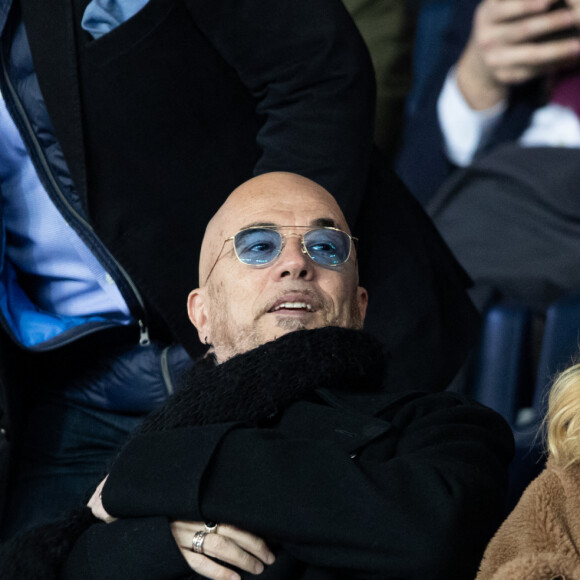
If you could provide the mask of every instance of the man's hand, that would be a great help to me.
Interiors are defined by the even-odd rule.
[[[203,544],[203,553],[196,553],[192,551],[192,544],[194,533],[204,530],[204,524],[200,522],[175,521],[171,525],[171,530],[181,552],[191,568],[202,576],[219,580],[240,580],[240,576],[231,570],[211,559],[212,557],[253,574],[260,574],[264,569],[264,564],[272,564],[275,558],[261,538],[230,525],[222,524],[218,525],[218,533],[206,534]]]
[[[171,530],[179,549],[191,568],[200,575],[218,580],[240,580],[240,576],[231,570],[207,557],[207,555],[253,574],[260,574],[264,569],[264,564],[272,564],[276,559],[262,539],[248,532],[227,524],[219,524],[217,533],[210,533],[205,536],[202,553],[196,553],[192,551],[192,544],[194,533],[205,530],[205,524],[201,522],[176,521],[171,523]],[[111,523],[117,519],[108,514],[102,505],[101,492],[107,480],[106,476],[98,486],[87,504],[91,509],[94,516],[107,523]]]
[[[482,0],[475,13],[470,39],[459,61],[457,68],[457,83],[467,102],[473,109],[478,110],[489,108],[507,97],[510,87],[555,70],[571,66],[580,60],[580,36],[554,40],[540,40],[545,35],[565,30],[573,26],[580,26],[580,0],[567,0],[569,6],[550,11],[549,7],[557,0]]]
[[[108,476],[106,476],[97,487],[95,491],[91,497],[87,505],[91,509],[94,516],[103,521],[107,523],[111,523],[117,519],[108,514],[103,506],[101,496],[102,490],[106,482]]]

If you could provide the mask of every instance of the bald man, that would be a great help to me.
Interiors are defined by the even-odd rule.
[[[388,361],[379,342],[361,330],[368,301],[367,293],[358,283],[356,244],[339,206],[327,191],[305,178],[285,173],[271,173],[252,179],[234,191],[207,227],[200,258],[200,287],[189,293],[188,316],[211,353],[183,378],[184,387],[161,409],[149,417],[129,442],[88,504],[97,519],[87,510],[83,525],[67,526],[85,530],[76,541],[59,577],[67,579],[105,579],[246,578],[260,574],[262,578],[318,580],[345,578],[472,578],[486,543],[502,517],[506,475],[512,444],[510,430],[497,414],[456,395],[400,392],[388,379]],[[32,552],[17,551],[19,561],[34,559],[47,538],[41,534],[28,541]]]
[[[292,330],[336,326],[361,329],[368,298],[365,290],[359,286],[355,252],[344,216],[333,197],[324,189],[308,179],[292,174],[278,173],[264,175],[251,180],[234,191],[208,225],[201,250],[199,276],[202,287],[191,292],[188,299],[188,314],[202,341],[211,344],[219,363],[234,355],[255,348]],[[284,249],[272,259],[271,268],[262,263],[250,268],[235,257],[238,244],[250,242],[256,244],[258,233],[264,225],[267,233],[280,232]],[[340,231],[350,255],[347,262],[330,266],[313,261],[308,252],[319,239],[303,243],[303,234],[317,227],[328,234],[330,242],[339,243],[340,239],[336,234]],[[266,248],[250,247],[248,253],[268,253]],[[231,237],[245,230],[244,241],[238,242]],[[322,255],[323,249],[313,250]]]

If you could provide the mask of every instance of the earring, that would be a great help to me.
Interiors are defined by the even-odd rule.
[[[208,338],[209,337],[205,336],[204,343],[205,345],[209,345]]]

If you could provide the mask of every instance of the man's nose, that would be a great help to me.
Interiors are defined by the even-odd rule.
[[[305,252],[303,252],[301,240],[299,236],[289,235],[286,240],[286,243],[278,259],[274,265],[272,274],[278,279],[283,278],[294,278],[311,279],[314,273],[314,263]]]

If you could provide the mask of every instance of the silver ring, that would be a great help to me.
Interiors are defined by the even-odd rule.
[[[208,533],[204,531],[199,531],[194,534],[193,538],[191,550],[196,553],[203,553],[203,544]]]
[[[207,534],[216,533],[217,533],[218,529],[218,524],[215,522],[205,522],[204,526],[204,530]]]

